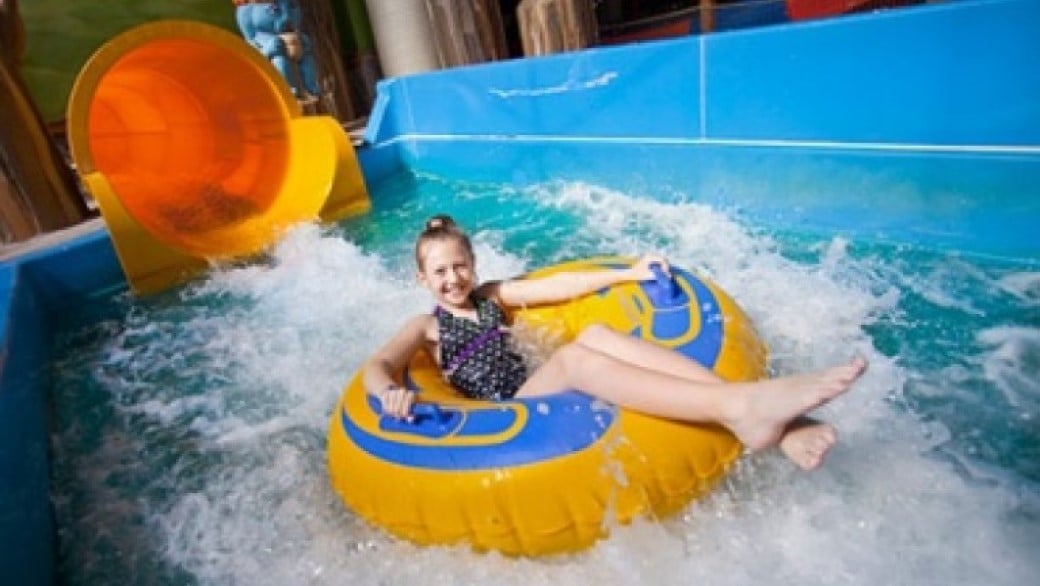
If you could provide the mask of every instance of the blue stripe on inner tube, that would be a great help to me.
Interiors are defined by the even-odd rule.
[[[499,404],[489,403],[486,408],[468,408],[465,417],[485,418],[481,424],[468,430],[466,424],[451,437],[458,437],[462,434],[476,437],[508,428],[514,417],[505,406],[520,402],[528,412],[528,423],[505,443],[464,446],[441,444],[417,445],[381,434],[370,433],[357,425],[344,408],[341,412],[341,424],[348,437],[362,450],[381,459],[416,468],[450,470],[478,470],[523,465],[551,459],[584,450],[602,436],[616,420],[616,409],[577,391],[569,391],[545,397],[504,401]],[[449,414],[454,410],[449,406],[440,406],[441,411]],[[498,423],[506,426],[492,425],[496,415],[503,417]]]
[[[672,272],[677,278],[681,278],[688,283],[694,294],[693,298],[681,306],[667,307],[650,307],[648,311],[652,311],[651,330],[651,338],[666,343],[671,340],[685,336],[691,326],[689,304],[697,304],[695,309],[700,315],[700,329],[694,338],[685,343],[670,347],[708,368],[714,367],[721,352],[725,323],[718,300],[709,288],[699,279],[686,271],[672,267]],[[643,338],[641,328],[637,327],[631,334]],[[643,282],[640,287],[646,288],[653,286],[653,282]],[[634,298],[638,307],[642,309],[638,298]]]
[[[679,352],[708,368],[714,367],[721,351],[724,329],[724,321],[718,301],[710,289],[698,278],[683,269],[672,268],[674,278],[681,278],[689,284],[694,294],[689,304],[697,304],[696,310],[700,317],[700,330],[692,340],[673,348]],[[652,332],[657,339],[664,341],[686,335],[690,326],[690,312],[685,305],[680,308],[655,308],[652,325]],[[640,285],[646,288],[647,282]]]

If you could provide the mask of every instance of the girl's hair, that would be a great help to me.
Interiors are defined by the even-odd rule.
[[[423,267],[423,248],[427,242],[454,239],[462,244],[472,259],[474,255],[472,245],[467,234],[463,232],[449,215],[443,214],[431,216],[425,223],[424,230],[420,233],[415,246],[415,259],[420,271]]]

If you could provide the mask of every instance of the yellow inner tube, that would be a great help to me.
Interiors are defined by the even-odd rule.
[[[608,534],[612,521],[626,523],[643,514],[659,518],[675,513],[713,487],[743,450],[734,436],[719,426],[682,423],[608,406],[574,390],[550,397],[493,402],[464,399],[444,382],[434,361],[421,351],[412,360],[401,382],[419,391],[418,401],[431,406],[414,428],[382,418],[364,389],[360,373],[352,377],[332,415],[328,438],[328,463],[333,486],[351,510],[396,536],[421,544],[470,543],[476,550],[496,550],[509,555],[537,555],[582,550]],[[513,319],[567,341],[592,324],[602,324],[667,346],[701,361],[727,381],[754,380],[764,375],[767,350],[742,310],[715,285],[674,266],[671,290],[662,298],[665,283],[621,284],[562,304],[519,310]],[[627,266],[631,259],[603,257],[560,264],[530,273],[538,277],[556,272]]]

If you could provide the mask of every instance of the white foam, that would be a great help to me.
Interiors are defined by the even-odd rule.
[[[1001,326],[983,330],[978,333],[977,339],[986,349],[982,365],[982,370],[986,379],[999,389],[1010,407],[1019,412],[1021,417],[1034,418],[1040,413],[1040,379],[1032,375],[1040,365],[1040,328]]]
[[[1000,288],[1021,300],[1028,302],[1032,305],[1040,305],[1040,272],[1031,271],[1008,274],[1000,278],[997,283]]]

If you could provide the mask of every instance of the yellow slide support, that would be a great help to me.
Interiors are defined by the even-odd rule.
[[[79,73],[70,97],[67,118],[70,151],[82,180],[95,199],[110,230],[116,251],[131,287],[140,295],[155,292],[182,281],[210,261],[252,255],[269,246],[287,226],[303,221],[334,220],[368,211],[370,203],[361,171],[348,136],[336,120],[328,116],[304,116],[285,81],[263,56],[239,37],[217,27],[190,21],[159,21],[134,28],[112,39],[97,51]]]

